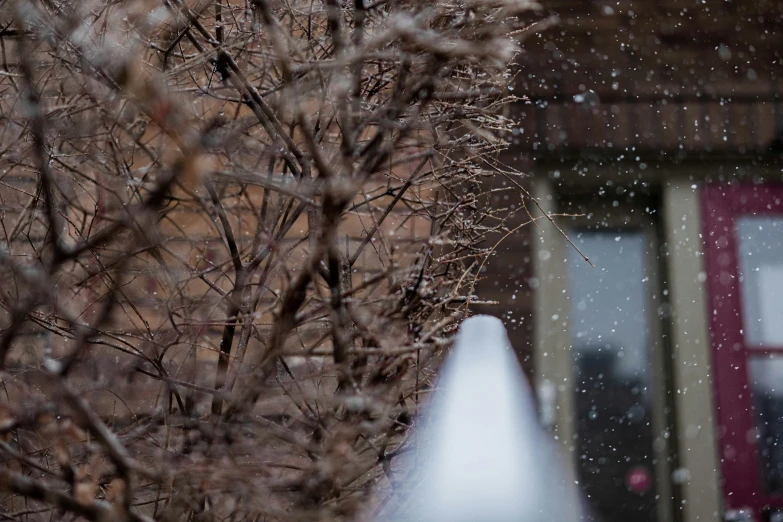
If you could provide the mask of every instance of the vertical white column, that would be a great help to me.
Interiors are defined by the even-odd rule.
[[[684,522],[719,521],[720,503],[719,464],[715,430],[715,409],[711,371],[711,350],[708,327],[707,295],[704,282],[706,278],[703,256],[702,226],[699,193],[687,179],[675,179],[665,183],[663,203],[665,236],[667,247],[667,266],[672,317],[673,376],[676,414],[676,441],[679,453],[680,468],[674,471],[674,479],[682,485],[683,505],[673,507],[682,509]]]
[[[568,292],[566,240],[547,218],[542,218],[533,226],[535,230],[533,254],[534,270],[534,361],[535,383],[540,398],[545,401],[542,405],[543,419],[553,433],[560,447],[564,450],[573,473],[575,464],[573,450],[575,429],[574,412],[574,388],[573,367],[568,320],[570,306]],[[550,181],[544,177],[535,179],[532,193],[547,214],[557,212],[556,196]],[[536,218],[542,216],[533,205],[529,205]]]

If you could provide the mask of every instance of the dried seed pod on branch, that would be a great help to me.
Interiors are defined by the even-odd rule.
[[[310,520],[352,516],[372,485],[393,485],[395,458],[405,452],[405,434],[430,383],[431,368],[467,310],[477,269],[490,251],[484,242],[493,234],[505,232],[510,210],[486,206],[498,168],[513,122],[504,116],[510,63],[534,16],[535,4],[517,0],[407,2],[398,0],[193,2],[183,0],[61,3],[19,0],[2,6],[2,189],[0,272],[0,360],[5,396],[2,405],[0,486],[4,519],[35,520],[65,513],[91,520]]]

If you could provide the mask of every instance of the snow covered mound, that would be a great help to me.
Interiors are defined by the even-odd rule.
[[[415,436],[418,449],[414,472],[405,488],[409,495],[405,506],[392,518],[396,520],[436,522],[525,522],[578,520],[579,502],[572,480],[567,479],[548,437],[540,427],[530,387],[511,348],[502,321],[491,316],[476,316],[463,322],[454,349],[442,369],[439,386],[423,424]]]

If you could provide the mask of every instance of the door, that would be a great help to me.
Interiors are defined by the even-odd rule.
[[[569,240],[551,229],[544,232],[538,255],[545,262],[539,274],[541,291],[548,297],[538,309],[542,356],[536,370],[543,373],[543,384],[553,383],[544,395],[542,411],[552,410],[551,428],[557,440],[562,441],[571,458],[575,477],[585,495],[589,512],[584,519],[607,522],[657,522],[671,520],[671,490],[666,403],[667,399],[660,318],[662,306],[658,280],[659,250],[656,225],[655,200],[637,195],[632,198],[605,198],[595,197],[559,199],[558,210],[574,217],[560,222]],[[556,338],[544,336],[551,330],[564,332]],[[546,262],[550,259],[565,259],[565,266]],[[582,254],[587,255],[595,267],[585,261]],[[561,267],[561,275],[550,275]],[[546,408],[548,402],[556,408]]]
[[[704,235],[717,417],[725,507],[728,519],[752,516],[755,521],[783,522],[783,186],[747,185],[743,186],[707,186],[703,191]]]

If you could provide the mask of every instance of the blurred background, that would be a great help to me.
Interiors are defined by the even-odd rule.
[[[500,301],[513,344],[538,387],[544,419],[561,445],[599,520],[612,521],[783,520],[783,331],[783,184],[783,105],[781,101],[783,3],[764,1],[659,0],[642,2],[555,1],[544,4],[561,18],[557,26],[527,41],[515,72],[514,89],[527,97],[509,108],[520,120],[505,161],[524,165],[533,175],[529,187],[548,212],[571,215],[558,220],[567,240],[547,221],[525,228],[499,246],[482,273],[483,297]],[[495,205],[521,204],[510,198],[496,197]]]

